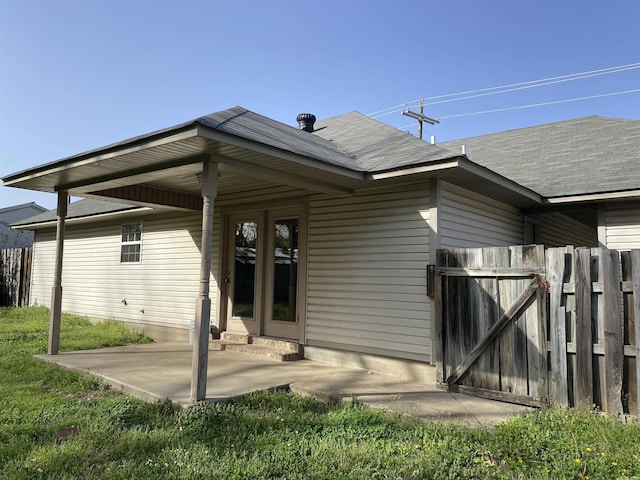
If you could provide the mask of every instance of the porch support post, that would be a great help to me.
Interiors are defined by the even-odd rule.
[[[214,202],[217,192],[217,164],[213,160],[213,155],[203,162],[202,189],[203,206],[202,217],[202,232],[199,294],[196,306],[196,310],[192,365],[191,392],[191,400],[200,401],[206,398],[209,337],[211,310],[211,300],[209,296],[210,286],[213,218],[214,214]]]
[[[63,252],[65,229],[65,222],[67,214],[68,198],[68,191],[58,191],[57,208],[57,222],[56,245],[56,251],[54,277],[52,291],[50,317],[50,323],[48,345],[48,355],[56,355],[59,353],[59,344],[61,313],[62,289],[62,274]]]

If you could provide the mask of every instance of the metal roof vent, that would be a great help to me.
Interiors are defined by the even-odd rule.
[[[296,118],[298,125],[299,129],[310,133],[314,132],[314,124],[316,120],[315,115],[308,113],[300,113]]]

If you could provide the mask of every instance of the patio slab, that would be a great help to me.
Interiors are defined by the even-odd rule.
[[[512,415],[528,412],[530,408],[445,391],[428,384],[360,370],[333,367],[306,360],[290,362],[281,362],[233,352],[210,350],[207,383],[207,401],[221,401],[256,391],[287,387],[297,393],[311,395],[323,401],[350,401],[354,398],[370,407],[395,411],[427,420],[451,420],[471,425],[491,427]],[[62,353],[56,356],[40,355],[35,357],[61,365],[65,368],[94,375],[113,388],[149,401],[163,400],[169,398],[176,404],[185,407],[193,404],[190,394],[192,347],[184,343],[155,343]]]

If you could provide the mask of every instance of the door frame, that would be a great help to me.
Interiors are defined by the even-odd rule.
[[[265,231],[270,211],[298,208],[299,212],[298,266],[297,307],[299,326],[298,337],[290,340],[306,343],[306,329],[308,285],[307,273],[308,269],[308,231],[309,203],[307,197],[297,197],[288,199],[263,202],[257,202],[225,206],[220,209],[222,219],[221,223],[220,276],[220,299],[218,311],[220,322],[220,331],[227,330],[228,310],[230,306],[228,284],[223,281],[228,270],[229,260],[231,218],[241,216],[259,218],[258,231],[262,233],[262,240],[258,240],[266,247]],[[263,335],[264,329],[264,320],[265,298],[264,293],[265,285],[263,281],[265,274],[265,255],[256,261],[261,262],[260,269],[263,277],[256,280],[256,298],[254,307],[256,322],[256,335]]]
[[[232,308],[233,282],[227,280],[232,274],[235,279],[235,265],[231,266],[235,259],[235,243],[232,237],[234,225],[240,221],[255,221],[257,226],[256,259],[254,277],[254,289],[253,322],[244,333],[251,334],[256,334],[260,331],[259,318],[260,307],[263,302],[262,296],[264,289],[263,281],[264,275],[264,242],[260,239],[264,238],[265,216],[263,211],[250,211],[225,215],[223,232],[224,238],[222,256],[222,277],[223,281],[221,295],[221,313],[225,329],[229,328],[231,319],[230,312]],[[238,317],[237,322],[247,322],[242,317]],[[235,331],[241,333],[239,329]]]
[[[301,295],[301,270],[302,245],[305,240],[306,232],[303,231],[302,225],[303,209],[299,207],[269,209],[266,213],[265,229],[269,232],[264,239],[266,245],[264,259],[263,300],[262,325],[261,332],[265,335],[282,338],[300,339],[301,319],[299,299]],[[272,316],[275,266],[274,265],[275,238],[273,229],[277,220],[296,218],[298,222],[298,254],[297,279],[295,287],[296,293],[296,311],[295,328],[290,322],[273,320]],[[296,330],[297,334],[291,336],[278,334],[277,330],[279,325],[284,329]],[[271,333],[267,333],[267,329],[271,329]]]

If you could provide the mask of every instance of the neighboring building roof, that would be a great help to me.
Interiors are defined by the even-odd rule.
[[[101,215],[129,210],[145,208],[139,206],[92,199],[83,199],[69,204],[66,219],[70,219]],[[25,228],[32,225],[57,221],[57,209],[52,209],[13,224],[13,227]]]
[[[386,124],[370,118],[358,112],[353,112],[316,122],[314,135],[328,140],[353,157],[370,173],[374,173],[447,160],[460,155],[439,146],[432,145]]]
[[[6,213],[24,209],[32,209],[39,210],[42,212],[48,211],[46,208],[39,205],[34,202],[30,202],[22,204],[1,208],[0,209],[0,216],[6,214]]]
[[[466,154],[469,159],[519,183],[548,198],[640,189],[640,121],[591,116],[582,118],[441,143],[441,147],[460,152],[462,144],[466,146]]]
[[[47,209],[33,202],[6,207],[0,209],[0,249],[17,248],[25,248],[33,244],[33,236],[32,232],[21,232],[10,229],[10,225],[30,217],[40,212],[45,212]]]

